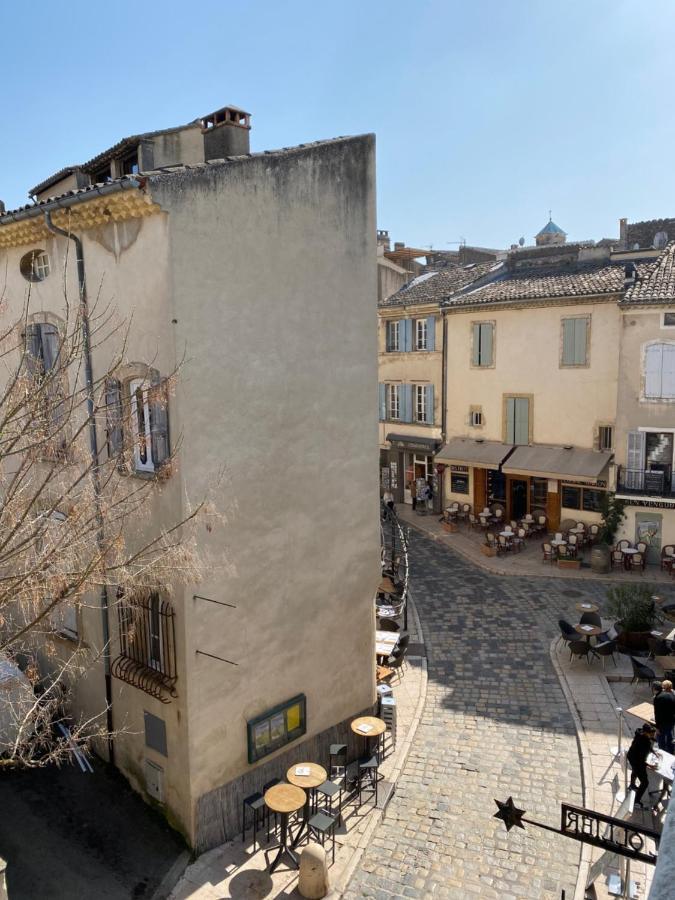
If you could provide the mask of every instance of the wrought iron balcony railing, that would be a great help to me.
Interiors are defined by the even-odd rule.
[[[650,496],[668,498],[675,498],[675,479],[670,472],[661,470],[652,470],[632,469],[620,465],[617,474],[617,494]]]

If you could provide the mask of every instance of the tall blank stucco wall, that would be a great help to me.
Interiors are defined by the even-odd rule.
[[[201,537],[209,565],[197,593],[234,605],[234,609],[197,601],[188,620],[187,681],[192,799],[249,772],[245,721],[302,692],[307,698],[307,737],[314,736],[366,708],[374,700],[373,595],[379,575],[377,451],[376,234],[374,206],[374,139],[367,136],[306,147],[286,154],[239,160],[152,182],[152,196],[169,214],[176,349],[184,348],[189,361],[175,396],[182,436],[181,471],[191,495],[210,489],[224,520]],[[196,654],[197,649],[225,658],[236,666]]]

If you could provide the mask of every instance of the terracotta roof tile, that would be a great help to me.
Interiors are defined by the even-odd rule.
[[[675,241],[669,243],[657,260],[649,265],[638,266],[638,276],[634,285],[629,288],[621,302],[626,305],[637,304],[667,303],[671,304],[675,302]]]
[[[440,303],[475,281],[479,281],[489,275],[492,270],[496,271],[503,268],[502,264],[491,261],[486,263],[474,264],[469,264],[465,266],[450,265],[434,271],[427,271],[423,274],[415,278],[397,292],[379,304],[380,308],[387,307],[418,305],[428,303]]]

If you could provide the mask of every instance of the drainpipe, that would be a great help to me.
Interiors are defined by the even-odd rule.
[[[442,352],[441,375],[442,379],[441,390],[442,409],[441,410],[441,442],[442,446],[446,443],[447,413],[447,355],[448,333],[447,312],[441,309],[442,325]],[[444,475],[445,471],[444,469],[439,478],[440,509],[439,512],[443,510],[445,502],[444,493]]]
[[[98,446],[95,416],[94,387],[90,332],[83,249],[81,238],[55,225],[52,220],[50,211],[45,211],[44,216],[45,224],[50,231],[73,241],[75,247],[80,307],[82,319],[82,336],[85,364],[86,400],[92,473],[92,483],[94,491],[96,520],[97,524],[96,538],[98,547],[103,557],[105,546],[104,522],[101,504],[101,490],[98,455]],[[106,585],[102,584],[100,593],[102,622],[104,677],[105,685],[107,744],[110,764],[115,765],[115,757],[113,741],[112,679],[110,664],[110,636],[108,595]]]

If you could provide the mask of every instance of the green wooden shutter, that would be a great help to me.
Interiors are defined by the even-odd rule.
[[[563,365],[574,365],[575,351],[575,319],[563,319],[563,355],[562,359]]]
[[[576,365],[585,365],[587,361],[587,330],[588,320],[585,318],[574,319],[574,360]]]
[[[480,330],[480,341],[481,345],[480,350],[481,366],[492,366],[493,362],[493,323],[482,323]]]
[[[515,398],[507,398],[506,403],[506,442],[511,443],[516,443],[515,438]]]
[[[514,443],[525,445],[529,444],[529,400],[526,398],[514,398],[515,415],[514,438]]]
[[[480,365],[480,332],[481,328],[480,323],[473,323],[473,338],[472,359],[472,363],[475,367]]]

